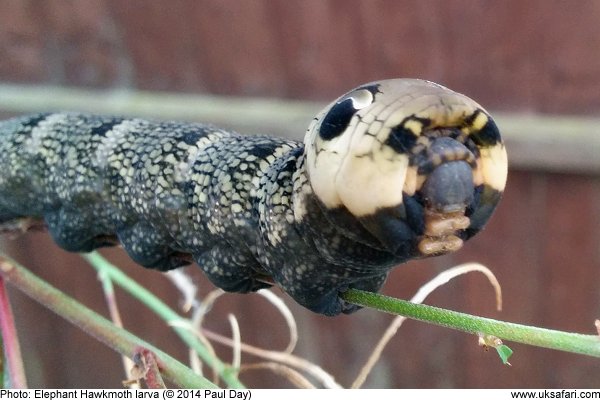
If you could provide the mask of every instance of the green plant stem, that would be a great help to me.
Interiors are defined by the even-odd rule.
[[[0,329],[2,333],[2,341],[4,348],[4,353],[7,367],[5,376],[6,380],[6,387],[14,389],[27,389],[27,384],[20,347],[14,321],[12,310],[8,296],[4,279],[0,276]]]
[[[237,378],[232,368],[228,367],[218,359],[212,355],[200,341],[194,332],[185,325],[189,325],[189,320],[184,318],[168,306],[152,293],[122,272],[122,271],[108,261],[97,252],[81,254],[97,271],[108,275],[114,282],[140,301],[172,326],[174,330],[187,345],[196,351],[199,356],[220,375],[224,382],[231,388],[244,388],[244,386]]]
[[[342,294],[342,298],[351,303],[410,318],[463,331],[468,333],[492,335],[501,339],[536,346],[591,356],[600,357],[600,337],[596,335],[587,335],[547,329],[523,325],[474,316],[454,311],[448,310],[389,297],[374,293],[351,289]]]
[[[162,374],[177,386],[188,388],[217,388],[213,383],[198,375],[181,363],[162,351],[125,330],[117,327],[109,321],[93,311],[84,306],[47,283],[17,263],[0,253],[0,273],[5,280],[38,302],[87,332],[100,341],[122,354],[132,356],[142,348],[147,349],[155,353],[162,363],[163,369]]]

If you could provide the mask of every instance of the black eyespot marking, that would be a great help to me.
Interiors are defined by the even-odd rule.
[[[390,134],[384,143],[389,146],[394,150],[399,153],[408,153],[416,143],[417,137],[412,131],[406,128],[401,124],[391,130]]]
[[[352,98],[348,98],[336,104],[335,104],[327,114],[323,120],[320,127],[319,132],[320,137],[325,140],[330,140],[340,135],[347,127],[350,121],[356,112],[357,110],[354,106]]]
[[[490,147],[496,144],[501,141],[500,133],[496,124],[492,119],[488,117],[487,123],[483,126],[481,130],[470,135],[472,139],[478,146],[483,147]],[[478,110],[469,117],[465,121],[469,126],[474,121],[481,112],[482,111]]]

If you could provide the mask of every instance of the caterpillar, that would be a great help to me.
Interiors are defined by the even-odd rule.
[[[338,295],[349,288],[379,291],[392,267],[413,259],[455,252],[487,223],[504,191],[507,173],[506,151],[498,129],[490,115],[471,99],[427,80],[395,79],[364,84],[328,104],[310,123],[303,142],[263,136],[244,136],[204,124],[157,121],[66,112],[22,116],[0,122],[0,225],[8,231],[22,222],[45,225],[60,248],[83,253],[100,247],[121,244],[132,259],[143,266],[164,271],[196,262],[215,286],[231,292],[250,292],[276,284],[301,305],[315,312],[331,316],[355,311],[358,307],[344,302]]]

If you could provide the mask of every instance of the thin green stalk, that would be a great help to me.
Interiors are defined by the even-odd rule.
[[[194,332],[185,325],[189,325],[189,320],[184,318],[168,306],[152,293],[122,272],[122,271],[109,262],[97,252],[81,254],[98,272],[107,274],[114,282],[140,301],[172,326],[174,330],[187,345],[195,350],[202,359],[218,373],[226,384],[232,388],[244,388],[244,386],[237,378],[232,368],[228,367],[218,359],[212,355],[200,341]],[[184,322],[181,324],[176,324],[179,322]]]
[[[217,388],[213,383],[198,375],[178,361],[162,351],[127,331],[117,327],[109,321],[52,286],[9,258],[0,253],[0,274],[4,279],[29,296],[105,344],[122,354],[132,356],[142,347],[155,353],[161,362],[163,376],[178,386],[188,388]]]
[[[474,334],[492,335],[501,339],[536,346],[591,356],[600,357],[600,337],[596,335],[587,335],[547,329],[523,325],[480,317],[421,304],[417,304],[404,300],[389,297],[378,294],[354,289],[351,289],[343,293],[342,298],[351,303],[410,318]]]

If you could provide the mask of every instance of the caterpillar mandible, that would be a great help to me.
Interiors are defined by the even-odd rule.
[[[269,286],[271,280],[305,308],[327,315],[353,312],[358,308],[341,300],[338,294],[349,287],[378,292],[392,267],[412,259],[456,251],[486,224],[502,195],[507,177],[506,151],[494,121],[484,109],[469,98],[426,80],[396,79],[369,83],[346,93],[321,111],[309,126],[304,143],[263,136],[243,136],[204,124],[165,122],[72,113],[51,113],[20,117],[0,122],[0,223],[7,228],[26,218],[45,224],[56,243],[66,250],[82,252],[120,243],[134,261],[146,267],[167,271],[195,261],[214,284],[227,291],[248,292]]]

